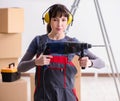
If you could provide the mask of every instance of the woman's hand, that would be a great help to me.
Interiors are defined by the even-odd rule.
[[[93,64],[91,60],[87,57],[83,57],[79,59],[79,63],[81,67],[91,67]]]
[[[45,55],[41,54],[38,58],[35,59],[35,65],[39,66],[48,65],[50,64],[50,61],[53,56],[49,55]]]

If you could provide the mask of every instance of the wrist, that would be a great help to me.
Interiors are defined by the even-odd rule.
[[[34,65],[37,66],[36,59],[34,59]]]
[[[90,69],[93,65],[93,62],[91,60],[91,65],[89,67]]]

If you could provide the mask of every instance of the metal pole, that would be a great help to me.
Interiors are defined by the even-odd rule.
[[[75,14],[77,9],[80,2],[80,0],[75,0],[72,6],[71,5],[71,10],[70,11],[74,18],[74,16]],[[66,34],[69,30],[70,25],[69,25],[66,30]],[[74,20],[75,19],[73,19],[73,20]]]

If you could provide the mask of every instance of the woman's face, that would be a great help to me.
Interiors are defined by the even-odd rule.
[[[67,25],[67,21],[68,21],[67,17],[63,16],[60,17],[58,16],[54,18],[51,18],[51,23],[50,21],[51,29],[53,30],[51,30],[53,33],[58,34],[64,33],[65,29],[66,31]]]

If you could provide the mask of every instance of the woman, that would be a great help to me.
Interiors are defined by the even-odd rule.
[[[78,101],[76,94],[74,92],[74,77],[77,72],[77,70],[71,61],[76,54],[75,53],[64,55],[66,54],[55,54],[45,55],[43,54],[45,47],[46,43],[52,42],[50,43],[61,42],[80,42],[75,38],[71,38],[66,35],[65,32],[66,29],[69,24],[72,23],[73,18],[69,11],[64,5],[60,4],[55,4],[53,5],[47,9],[43,17],[43,20],[46,21],[47,25],[47,34],[42,35],[40,36],[36,36],[32,41],[27,50],[25,54],[21,60],[18,66],[18,71],[21,72],[25,72],[30,69],[36,67],[35,78],[35,85],[36,87],[34,95],[34,101]],[[78,60],[80,64],[81,67],[90,67],[101,68],[105,66],[104,62],[98,57],[94,55],[94,54],[87,50],[85,50],[85,52],[86,56],[81,58]],[[37,56],[35,59],[32,57]]]

